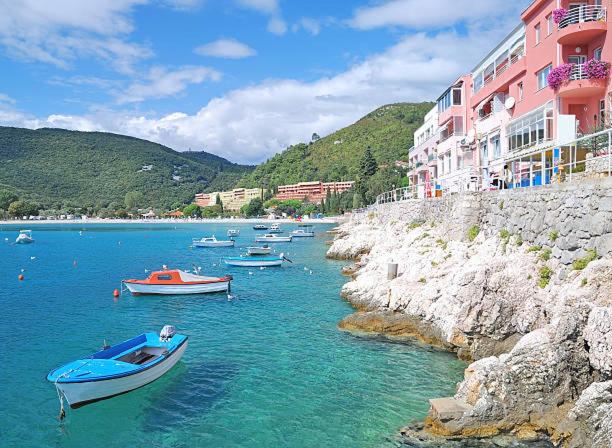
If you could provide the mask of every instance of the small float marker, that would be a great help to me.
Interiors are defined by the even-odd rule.
[[[113,297],[117,298],[118,297],[120,296],[120,293],[118,289],[114,289],[113,293]]]
[[[25,278],[23,274],[19,274],[18,276],[18,280],[23,281]]]

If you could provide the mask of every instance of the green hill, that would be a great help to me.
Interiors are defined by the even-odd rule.
[[[45,208],[92,207],[96,209],[123,206],[126,193],[136,191],[143,194],[140,206],[169,208],[176,204],[190,202],[196,192],[218,189],[227,189],[233,187],[239,178],[252,171],[253,167],[234,164],[220,157],[204,152],[180,153],[162,145],[136,138],[108,133],[71,131],[47,128],[35,130],[7,127],[0,127],[0,188],[8,188],[23,198],[41,203]]]
[[[392,163],[396,160],[407,160],[407,151],[413,143],[413,133],[422,124],[424,115],[433,107],[433,102],[399,103],[382,106],[362,118],[355,123],[309,144],[297,144],[274,156],[247,175],[240,181],[239,186],[256,187],[263,185],[275,186],[303,181],[321,180],[326,181],[355,180],[358,173],[359,163],[365,149],[369,146],[378,164]]]

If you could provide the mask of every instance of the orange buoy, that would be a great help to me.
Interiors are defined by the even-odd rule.
[[[23,274],[19,274],[18,276],[18,280],[23,281],[25,277],[24,276]]]
[[[114,289],[113,294],[114,297],[119,297],[120,293],[118,289]]]

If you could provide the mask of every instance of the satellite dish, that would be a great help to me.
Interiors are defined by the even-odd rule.
[[[474,142],[475,138],[475,131],[474,129],[470,129],[468,132],[467,137],[467,143],[470,144]]]
[[[504,104],[506,109],[510,109],[514,107],[515,103],[515,98],[510,96],[506,99]]]

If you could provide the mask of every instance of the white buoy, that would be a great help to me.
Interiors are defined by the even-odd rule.
[[[253,275],[253,272],[249,271],[248,273],[249,275]]]
[[[35,260],[37,258],[35,256],[31,256],[30,258],[31,260]]]

